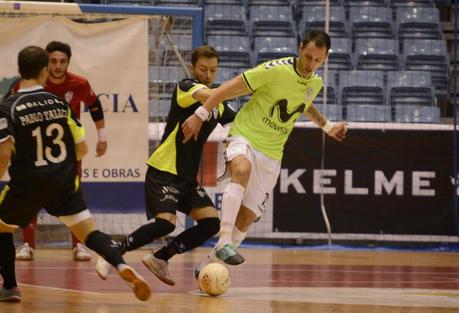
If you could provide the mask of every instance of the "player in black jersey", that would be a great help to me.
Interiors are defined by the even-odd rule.
[[[57,217],[87,246],[101,255],[117,269],[120,275],[133,289],[136,296],[141,300],[147,300],[150,295],[150,288],[143,278],[125,263],[115,242],[108,235],[97,230],[79,187],[79,180],[77,176],[77,160],[81,160],[88,151],[84,136],[84,130],[67,104],[54,95],[44,91],[43,87],[48,75],[48,55],[41,47],[27,46],[18,54],[18,65],[21,78],[20,90],[0,103],[0,176],[2,178],[11,161],[9,169],[10,180],[4,188],[0,197],[0,273],[3,279],[3,284],[0,294],[0,301],[21,301],[21,294],[17,286],[15,274],[15,252],[12,233],[19,227],[25,227],[43,206],[48,213]]]
[[[121,244],[122,253],[133,250],[152,242],[156,239],[167,235],[174,231],[176,223],[176,210],[188,215],[197,222],[195,226],[188,228],[177,236],[170,242],[157,251],[149,253],[142,259],[143,264],[161,280],[170,286],[175,284],[168,271],[167,262],[173,256],[200,246],[219,231],[219,220],[217,212],[211,200],[204,189],[197,183],[196,178],[204,144],[212,131],[219,123],[224,124],[232,121],[236,113],[225,104],[220,103],[214,111],[208,116],[200,116],[204,121],[202,130],[196,141],[183,142],[184,137],[180,125],[197,110],[208,97],[211,91],[210,87],[216,78],[219,60],[217,52],[211,46],[201,46],[193,51],[190,68],[194,78],[181,80],[172,96],[171,105],[164,134],[160,144],[155,150],[147,161],[148,167],[145,183],[145,191],[147,218],[156,220],[142,226],[125,238]],[[109,275],[110,265],[99,258],[96,269],[100,277],[104,279]]]

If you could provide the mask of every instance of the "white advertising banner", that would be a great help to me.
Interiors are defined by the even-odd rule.
[[[131,18],[117,21],[100,23],[78,23],[64,17],[39,16],[24,18],[0,18],[0,84],[4,85],[18,76],[17,67],[17,54],[26,45],[36,45],[44,47],[51,41],[60,41],[68,43],[72,49],[72,57],[70,62],[69,71],[86,78],[101,101],[104,111],[108,142],[107,154],[99,158],[95,157],[96,152],[97,132],[89,113],[82,107],[81,120],[86,130],[90,154],[83,160],[83,181],[92,182],[132,182],[143,181],[146,168],[145,162],[148,156],[148,23],[146,18]]]

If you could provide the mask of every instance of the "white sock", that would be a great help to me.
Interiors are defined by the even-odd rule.
[[[221,247],[228,243],[232,243],[232,236],[233,230],[239,209],[241,205],[244,194],[245,189],[242,185],[235,183],[230,182],[225,188],[222,199],[222,207],[220,229],[220,235],[219,240],[217,244],[218,247]]]
[[[233,229],[232,237],[232,241],[234,245],[236,248],[239,247],[239,246],[246,237],[248,232],[244,232],[240,231],[236,226]]]

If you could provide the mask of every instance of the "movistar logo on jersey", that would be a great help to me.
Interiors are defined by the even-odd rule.
[[[287,112],[287,105],[288,103],[286,99],[281,99],[274,104],[270,109],[269,113],[269,117],[267,116],[263,117],[263,122],[271,128],[279,132],[284,134],[288,134],[291,129],[291,125],[285,126],[281,125],[279,122],[285,123],[289,121],[295,115],[299,113],[300,115],[304,110],[305,106],[304,102],[300,105],[292,112]],[[277,121],[275,120],[277,116]]]
[[[288,102],[286,99],[282,99],[278,101],[270,108],[269,116],[273,117],[274,113],[277,112],[277,115],[280,121],[284,123],[288,122],[294,115],[298,113],[300,114],[304,111],[305,107],[304,103],[300,104],[292,113],[287,112],[287,108]]]

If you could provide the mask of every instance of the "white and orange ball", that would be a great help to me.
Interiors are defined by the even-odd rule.
[[[206,293],[211,296],[217,296],[221,295],[227,291],[231,284],[231,280],[229,272],[227,268],[223,265],[219,263],[210,263],[203,267],[200,272],[198,277],[199,287],[201,291]]]

